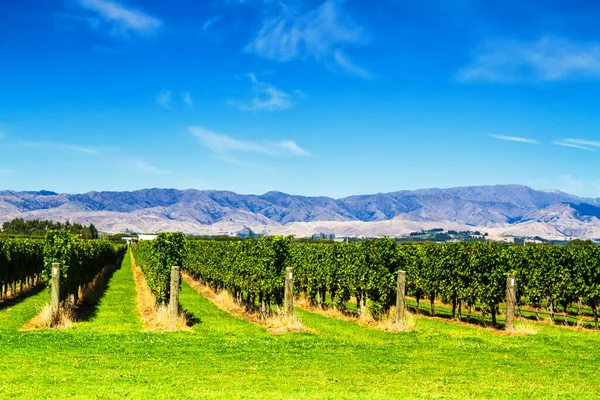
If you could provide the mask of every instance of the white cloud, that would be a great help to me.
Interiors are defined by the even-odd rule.
[[[243,103],[235,103],[242,111],[279,111],[289,109],[294,105],[291,95],[283,91],[268,83],[258,80],[254,74],[251,73],[247,75],[252,84],[253,97],[250,101]]]
[[[205,21],[202,26],[202,31],[206,31],[209,29],[223,17],[219,16],[215,16]]]
[[[175,106],[181,105],[180,101],[189,107],[194,107],[194,100],[192,96],[190,91],[184,91],[176,93],[170,90],[161,90],[156,96],[155,100],[158,105],[166,109],[171,109],[175,102]]]
[[[298,146],[294,141],[285,140],[278,143],[279,147],[283,149],[287,149],[288,150],[294,154],[302,156],[308,156],[309,154],[308,152]]]
[[[488,135],[496,139],[500,140],[518,142],[522,143],[535,144],[540,144],[537,140],[519,137],[511,136],[498,135],[492,134],[493,135]]]
[[[157,104],[164,108],[170,108],[171,104],[171,101],[172,91],[163,90],[158,93],[156,100]]]
[[[594,150],[588,147],[576,144],[563,141],[556,141],[552,142],[552,144],[560,146],[574,148],[593,152]]]
[[[193,126],[188,129],[192,134],[202,141],[204,145],[215,153],[238,152],[253,152],[268,153],[264,147],[258,144],[251,142],[234,139],[228,136],[216,133],[202,127],[197,126]]]
[[[575,139],[569,138],[561,141],[554,141],[553,144],[565,147],[569,147],[589,151],[596,151],[592,148],[600,148],[600,141],[596,141],[583,139]]]
[[[578,43],[565,38],[547,36],[535,41],[520,41],[510,40],[489,42],[477,51],[471,64],[459,71],[458,78],[464,81],[513,82],[528,81],[555,81],[573,78],[585,78],[600,79],[600,43]]]
[[[100,154],[97,150],[90,148],[78,146],[63,145],[65,146],[59,146],[64,149],[82,153],[89,154]]]
[[[93,155],[97,155],[101,153],[98,150],[90,147],[79,146],[73,145],[67,145],[58,143],[44,142],[37,142],[26,141],[18,144],[26,147],[60,150],[64,150]]]
[[[193,107],[194,103],[192,98],[191,96],[191,92],[187,91],[182,93],[182,99],[184,103],[190,107]]]
[[[198,139],[201,145],[210,150],[214,156],[224,161],[240,164],[244,164],[236,159],[235,155],[241,153],[256,153],[271,156],[284,156],[290,154],[300,156],[309,156],[308,152],[297,145],[295,141],[287,140],[276,142],[263,141],[261,142],[255,142],[236,139],[226,135],[220,134],[199,126],[190,126],[188,129],[190,133]]]
[[[334,58],[337,64],[346,72],[351,74],[368,80],[373,79],[373,74],[365,69],[357,65],[340,49],[336,49],[334,52]]]
[[[565,139],[563,142],[579,145],[583,146],[600,147],[600,141],[594,141],[582,139],[574,139],[568,138],[570,139]]]
[[[117,34],[126,34],[133,32],[140,34],[150,33],[158,28],[162,25],[162,21],[146,14],[141,11],[127,7],[114,1],[104,0],[79,0],[80,6],[94,13],[104,21],[112,26],[112,33]]]
[[[244,51],[269,59],[282,62],[298,59],[313,58],[329,66],[335,70],[340,70],[363,78],[371,76],[368,72],[351,61],[341,50],[345,46],[365,43],[367,35],[364,29],[352,22],[342,11],[343,1],[327,0],[319,7],[302,14],[283,6],[283,12],[279,15],[265,20],[255,37]]]
[[[133,162],[133,166],[138,170],[143,173],[150,175],[161,175],[168,174],[169,172],[163,169],[154,166],[140,159],[134,159]]]

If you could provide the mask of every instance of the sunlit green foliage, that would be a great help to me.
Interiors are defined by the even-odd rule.
[[[142,270],[150,288],[159,303],[166,303],[170,295],[170,275],[172,266],[182,266],[185,254],[186,239],[184,235],[180,233],[160,233],[155,240],[143,241],[136,245],[132,245],[132,251],[137,264]]]
[[[0,239],[0,289],[19,283],[23,283],[41,273],[43,268],[43,241],[30,239]]]
[[[44,262],[43,278],[48,284],[51,280],[53,263],[61,263],[60,281],[61,299],[65,299],[68,295],[73,295],[77,298],[79,288],[89,284],[100,271],[107,265],[116,264],[126,251],[126,247],[122,245],[115,245],[105,240],[83,240],[79,237],[67,231],[47,231],[43,250]]]

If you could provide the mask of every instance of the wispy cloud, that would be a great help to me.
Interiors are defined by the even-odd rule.
[[[90,148],[78,146],[74,146],[64,145],[65,146],[61,146],[61,148],[72,151],[88,154],[100,154],[97,150]]]
[[[565,147],[569,147],[589,151],[595,151],[592,147],[600,148],[600,141],[593,141],[582,139],[565,139],[561,141],[556,141],[552,142],[553,144]]]
[[[260,81],[254,73],[247,74],[252,84],[252,90],[253,96],[248,102],[233,102],[241,111],[281,111],[291,108],[294,104],[292,100],[293,96],[290,94],[285,92],[266,82]]]
[[[183,101],[187,106],[192,107],[193,107],[194,103],[191,94],[191,92],[187,91],[186,92],[182,92],[181,96]]]
[[[219,16],[214,16],[205,21],[202,26],[202,31],[206,31],[208,30],[223,17]]]
[[[310,155],[307,151],[298,146],[296,142],[289,140],[283,140],[278,142],[260,141],[248,141],[236,139],[226,135],[220,134],[199,126],[191,126],[188,131],[199,140],[200,144],[210,150],[216,158],[229,162],[239,164],[243,163],[236,158],[236,155],[242,153],[249,154],[256,153],[271,156],[283,156],[287,155],[306,156]]]
[[[600,79],[600,43],[591,42],[581,43],[564,38],[553,36],[547,36],[535,41],[521,41],[509,40],[491,41],[482,46],[475,54],[472,63],[458,72],[458,79],[464,81],[511,82],[534,81],[555,81],[573,78],[581,78]]]
[[[365,44],[367,36],[365,30],[353,22],[345,13],[343,9],[344,1],[328,0],[319,7],[304,13],[300,13],[283,5],[282,12],[277,16],[265,19],[255,37],[246,47],[244,51],[272,60],[282,62],[298,59],[312,58],[339,72],[345,72],[363,78],[372,76],[364,68],[357,66],[341,49],[350,45]]]
[[[344,70],[352,75],[358,76],[358,77],[369,80],[374,78],[373,74],[367,70],[355,64],[348,55],[347,55],[340,49],[336,49],[333,54],[335,62]]]
[[[500,140],[518,142],[523,143],[534,144],[538,144],[540,143],[536,140],[527,138],[511,136],[499,135],[491,134],[490,137]]]
[[[285,141],[281,141],[277,144],[280,148],[289,150],[292,153],[296,155],[303,156],[308,156],[309,154],[307,151],[299,147],[294,141],[284,140]]]
[[[61,144],[60,143],[44,142],[38,142],[26,141],[18,143],[22,146],[33,148],[38,148],[56,150],[65,150],[80,153],[92,155],[97,155],[101,153],[95,148],[81,146]]]
[[[157,94],[156,101],[158,105],[162,107],[167,109],[171,107],[171,101],[172,91],[162,90]]]
[[[594,151],[593,149],[583,146],[566,142],[557,141],[553,141],[552,144],[560,146],[574,148],[589,151]]]
[[[162,175],[170,173],[168,171],[154,166],[140,159],[134,159],[132,164],[134,168],[135,168],[139,171],[145,174],[152,175]]]
[[[194,100],[190,91],[175,92],[170,90],[162,90],[157,93],[155,100],[157,104],[161,107],[166,109],[170,109],[174,106],[181,106],[182,103],[190,107],[194,107]]]
[[[600,147],[600,141],[595,141],[583,139],[574,139],[568,138],[570,139],[565,139],[564,142],[580,145],[584,146],[599,147]]]
[[[127,7],[114,1],[104,0],[78,0],[79,5],[85,9],[93,13],[105,23],[111,26],[111,33],[116,34],[127,34],[131,33],[146,34],[153,32],[162,25],[162,21],[143,12],[132,8]],[[97,25],[91,27],[96,28],[99,22],[97,19],[87,19]]]

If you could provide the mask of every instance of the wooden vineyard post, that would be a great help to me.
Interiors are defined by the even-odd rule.
[[[294,297],[293,293],[294,279],[293,273],[294,267],[287,267],[285,271],[285,283],[284,306],[284,312],[287,317],[293,315],[293,303]]]
[[[506,319],[505,326],[506,330],[514,330],[514,317],[516,301],[515,278],[515,274],[507,274],[506,310]]]
[[[50,325],[54,324],[58,318],[59,311],[60,297],[60,271],[61,263],[52,263],[51,278],[51,301],[50,305],[51,309],[51,320]]]
[[[169,319],[171,324],[176,325],[178,317],[179,305],[179,295],[180,273],[180,266],[172,266],[171,271],[170,297],[168,308]]]
[[[396,323],[403,327],[404,321],[404,314],[406,305],[405,298],[406,276],[406,271],[398,271],[397,286],[396,311]]]

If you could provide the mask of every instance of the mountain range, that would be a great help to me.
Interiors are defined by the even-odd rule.
[[[128,231],[141,232],[180,231],[191,234],[236,234],[251,231],[264,234],[294,234],[299,237],[322,233],[340,236],[404,236],[423,229],[440,228],[458,230],[479,230],[493,237],[525,236],[530,237],[538,236],[550,239],[581,238],[600,238],[600,199],[579,197],[555,190],[541,191],[520,185],[497,185],[435,189],[407,190],[394,192],[352,196],[341,198],[299,196],[276,192],[269,192],[262,195],[247,195],[226,191],[205,190],[147,189],[128,192],[90,192],[82,194],[61,194],[49,191],[26,192],[0,191],[0,222],[19,217],[26,219],[49,219],[57,221],[71,220],[85,224],[94,223],[100,231],[112,233]]]

